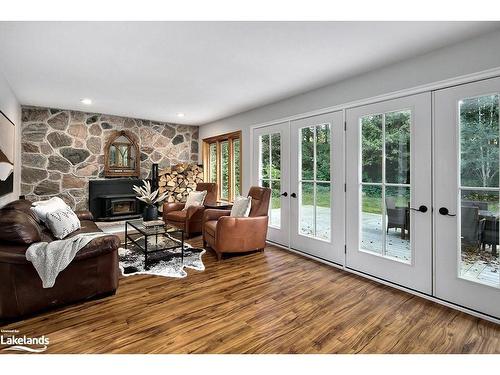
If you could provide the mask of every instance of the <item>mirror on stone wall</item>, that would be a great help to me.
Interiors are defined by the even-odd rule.
[[[105,177],[139,177],[140,173],[140,162],[138,161],[139,149],[138,143],[135,140],[134,135],[126,131],[117,131],[111,134],[104,150],[105,154]]]

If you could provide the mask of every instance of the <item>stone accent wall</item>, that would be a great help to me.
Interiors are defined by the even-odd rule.
[[[22,112],[21,146],[22,152],[21,194],[34,201],[60,196],[74,209],[88,209],[88,181],[92,179],[102,179],[104,168],[104,147],[109,136],[115,130],[127,130],[135,134],[140,143],[141,178],[148,178],[153,163],[158,163],[160,170],[181,163],[198,162],[198,126],[189,126],[92,113],[55,109],[32,107],[23,107]]]

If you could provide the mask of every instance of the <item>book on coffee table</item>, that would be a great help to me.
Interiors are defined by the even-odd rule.
[[[154,220],[152,221],[144,221],[143,223],[144,227],[148,227],[163,226],[165,225],[165,222],[162,220]]]

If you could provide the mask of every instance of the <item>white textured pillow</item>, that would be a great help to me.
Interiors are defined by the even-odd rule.
[[[69,207],[60,197],[54,197],[50,199],[45,201],[34,202],[33,205],[35,207],[31,207],[31,209],[36,215],[38,219],[44,223],[46,223],[46,218],[49,213],[54,212],[58,210],[64,209]]]
[[[76,214],[68,207],[52,212],[47,215],[46,220],[46,225],[51,231],[54,236],[59,239],[62,239],[68,236],[68,235],[81,228],[81,224]]]
[[[204,200],[207,194],[207,193],[206,189],[205,191],[193,191],[189,192],[184,209],[182,209],[187,211],[188,207],[195,206],[199,206],[203,205]]]
[[[230,215],[232,217],[248,217],[251,209],[251,202],[252,198],[248,197],[238,196],[234,200]]]

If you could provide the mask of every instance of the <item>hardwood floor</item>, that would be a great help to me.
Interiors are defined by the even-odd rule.
[[[186,279],[176,279],[153,276],[134,276],[121,279],[119,288],[115,296],[49,312],[27,320],[6,325],[1,329],[18,329],[20,334],[49,337],[50,343],[47,353],[500,353],[500,326],[442,306],[426,300],[313,261],[269,245],[265,252],[233,257],[218,262],[213,252],[207,252],[203,258],[207,269],[203,272],[189,270]],[[196,239],[192,245],[201,246],[201,240]]]

